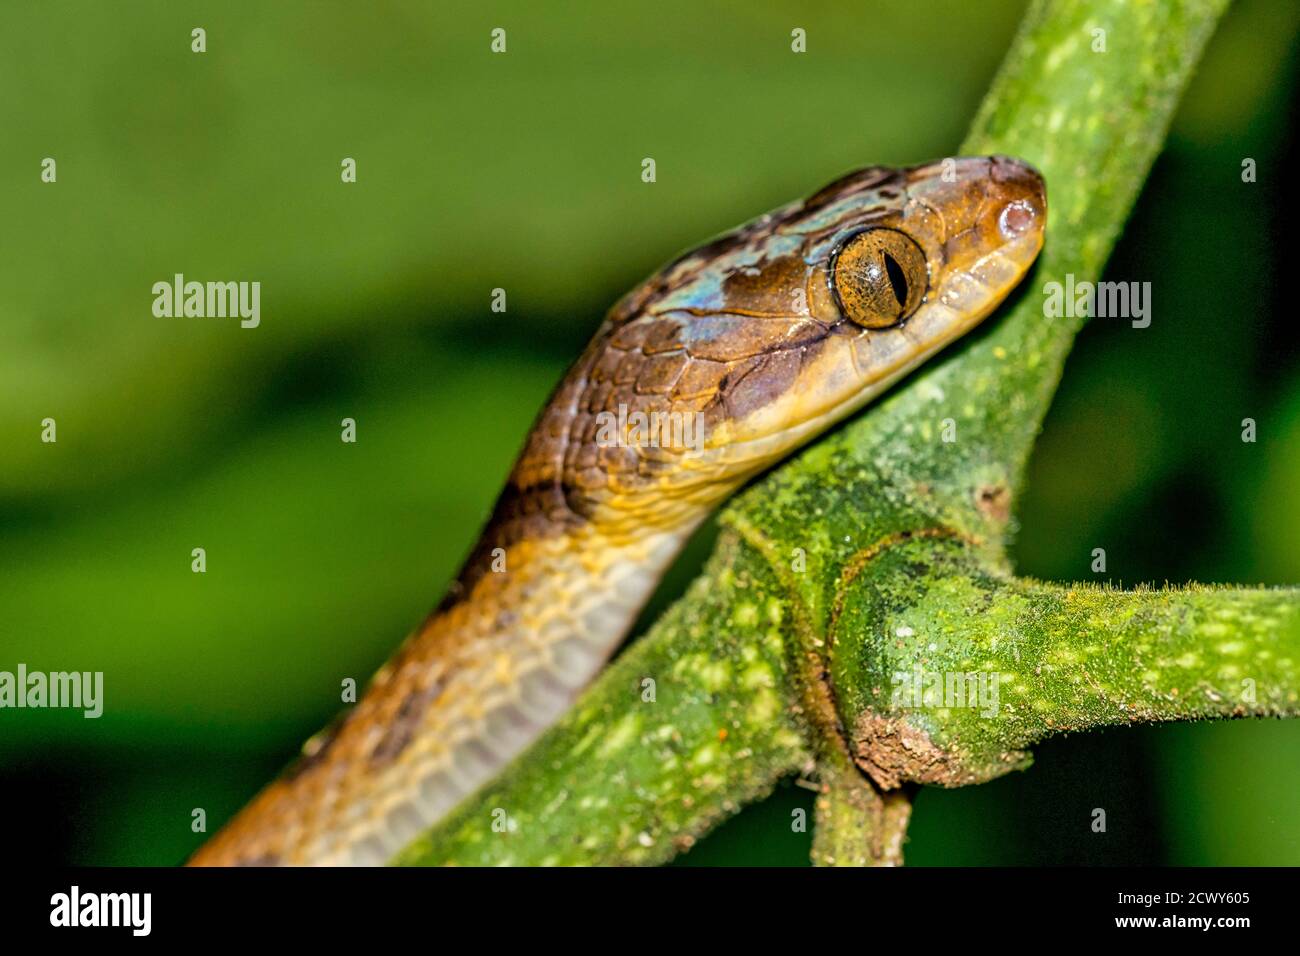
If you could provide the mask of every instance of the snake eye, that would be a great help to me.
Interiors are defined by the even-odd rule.
[[[872,228],[851,236],[836,253],[831,268],[832,285],[842,313],[853,322],[866,328],[884,328],[897,324],[912,314],[924,299],[928,286],[928,269],[924,253],[914,241],[902,232],[887,228]]]

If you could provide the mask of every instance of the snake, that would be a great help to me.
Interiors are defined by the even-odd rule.
[[[193,854],[190,865],[382,865],[482,787],[564,715],[623,640],[669,564],[703,520],[738,488],[856,410],[988,316],[1020,282],[1042,248],[1047,214],[1045,180],[1029,163],[1005,156],[971,156],[914,166],[862,168],[681,255],[620,298],[538,415],[477,544],[437,608],[408,636],[351,708],[305,744],[297,760]]]

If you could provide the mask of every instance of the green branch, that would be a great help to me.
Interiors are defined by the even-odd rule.
[[[1022,582],[1011,577],[1004,547],[1024,468],[1081,320],[1044,317],[1043,283],[1096,280],[1158,150],[1184,85],[1226,4],[1223,0],[1133,3],[1116,0],[1056,0],[1033,5],[961,152],[1006,153],[1035,163],[1049,182],[1048,244],[1015,300],[978,333],[847,427],[815,445],[739,497],[724,513],[718,550],[691,591],[595,682],[570,715],[500,777],[400,855],[403,863],[649,863],[665,861],[791,770],[815,771],[820,780],[814,858],[821,863],[898,863],[909,809],[907,781],[953,784],[982,780],[1027,762],[1025,748],[1052,732],[1114,723],[1242,714],[1295,714],[1298,603],[1295,592],[1178,591],[1125,593]],[[997,675],[998,709],[910,701],[895,690],[919,669],[974,676],[977,706],[980,674]],[[1237,678],[1255,680],[1253,703]]]
[[[838,710],[857,765],[885,790],[910,782],[954,786],[985,781],[1028,764],[1027,747],[1055,734],[1114,725],[1226,717],[1300,716],[1300,589],[1236,589],[1200,586],[1126,592],[1093,585],[1061,586],[1010,578],[989,570],[961,542],[909,538],[877,554],[856,578],[830,625],[828,659]]]

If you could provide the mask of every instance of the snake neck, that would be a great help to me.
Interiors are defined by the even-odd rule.
[[[508,491],[448,598],[375,676],[361,700],[340,721],[308,742],[298,763],[272,784],[191,859],[193,865],[381,865],[485,783],[561,717],[627,634],[638,612],[695,524],[612,532],[592,522],[543,518],[547,509]]]

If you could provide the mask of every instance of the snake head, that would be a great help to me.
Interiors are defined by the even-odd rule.
[[[666,489],[697,502],[722,495],[860,406],[991,313],[1023,277],[1041,249],[1047,212],[1044,180],[1031,166],[1011,158],[994,156],[950,159],[911,168],[868,167],[841,178],[808,198],[778,209],[679,257],[621,299],[561,390],[566,417],[549,432],[564,431],[563,481],[583,499],[646,498],[661,508]],[[635,414],[693,416],[702,424],[702,440],[691,446],[598,441],[600,419]]]

